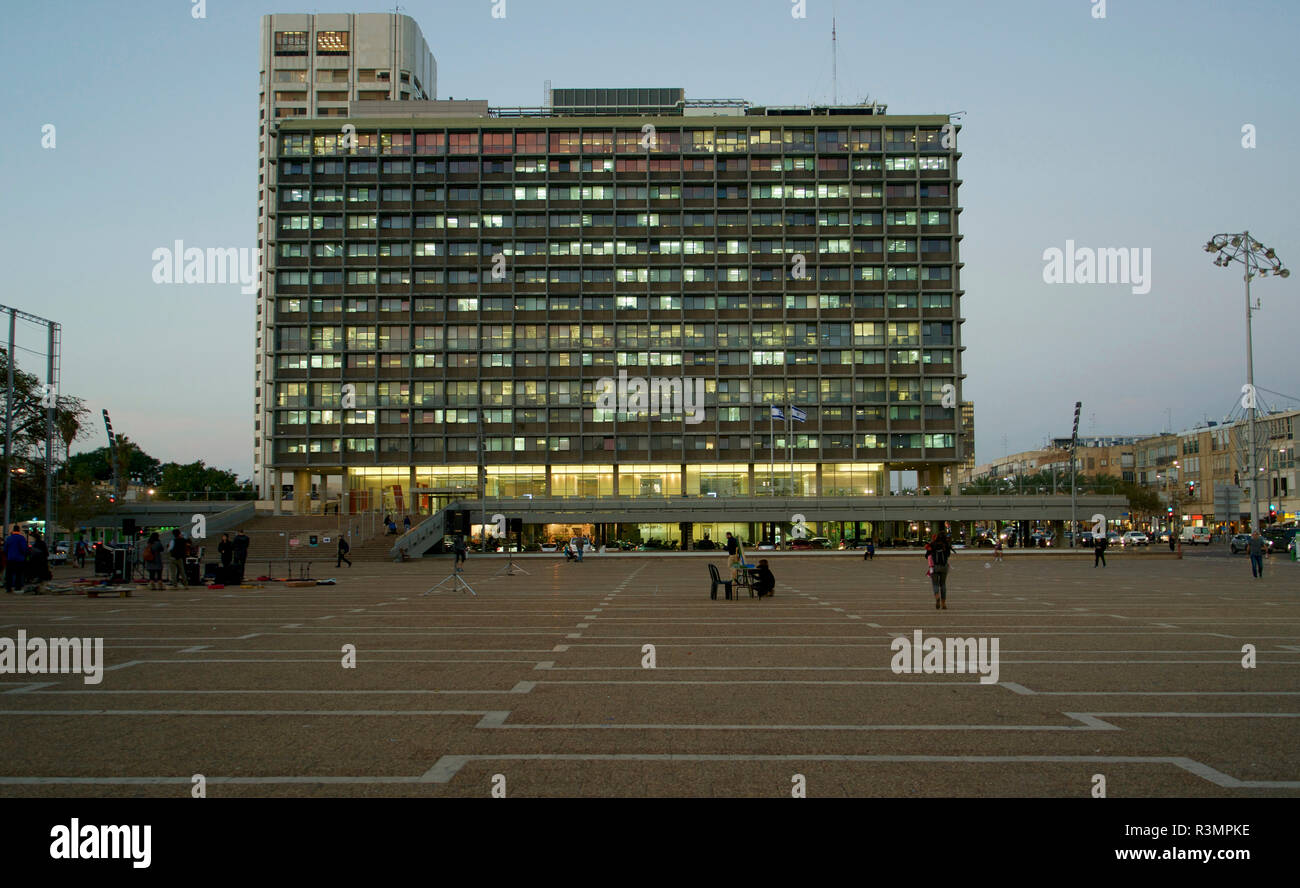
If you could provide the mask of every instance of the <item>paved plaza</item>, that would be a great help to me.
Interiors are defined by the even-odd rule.
[[[967,550],[954,557],[947,611],[935,611],[921,555],[778,554],[770,559],[779,584],[772,600],[709,600],[706,556],[605,555],[570,564],[555,556],[520,559],[529,575],[497,576],[504,559],[471,557],[464,576],[478,592],[424,591],[449,571],[450,559],[342,568],[337,586],[139,591],[131,598],[0,596],[0,637],[103,637],[105,670],[98,686],[77,675],[0,675],[0,794],[8,796],[189,796],[194,774],[205,775],[207,796],[366,796],[487,797],[495,785],[516,796],[790,796],[800,774],[809,797],[1088,796],[1102,774],[1108,796],[1300,797],[1300,566],[1275,559],[1262,582],[1251,579],[1245,558],[1116,553],[1102,570],[1087,556],[1014,552],[998,565],[989,554]],[[916,638],[999,639],[998,683],[980,683],[978,674],[895,673],[894,637]],[[1256,667],[1243,669],[1244,645],[1255,646]],[[343,668],[346,645],[355,645],[355,668]]]

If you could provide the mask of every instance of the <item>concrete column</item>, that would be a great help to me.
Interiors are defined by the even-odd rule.
[[[310,514],[310,496],[311,474],[308,470],[294,470],[294,513],[298,515]]]
[[[273,515],[278,516],[281,514],[281,479],[279,471],[269,471],[268,476],[270,481],[268,494],[272,502],[273,510]]]

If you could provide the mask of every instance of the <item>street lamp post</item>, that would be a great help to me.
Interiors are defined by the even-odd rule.
[[[1217,234],[1207,242],[1204,248],[1206,252],[1217,254],[1214,264],[1220,267],[1227,267],[1234,262],[1240,262],[1246,267],[1244,276],[1247,320],[1247,382],[1243,404],[1248,412],[1248,445],[1250,453],[1250,476],[1252,480],[1251,503],[1251,531],[1259,530],[1259,474],[1256,438],[1256,394],[1253,379],[1253,356],[1252,321],[1255,308],[1250,302],[1250,288],[1252,277],[1272,275],[1287,278],[1290,272],[1272,250],[1254,239],[1246,232]]]

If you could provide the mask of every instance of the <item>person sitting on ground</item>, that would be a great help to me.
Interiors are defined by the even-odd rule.
[[[759,598],[766,597],[772,597],[774,593],[775,579],[766,559],[760,559],[753,582],[753,588]]]

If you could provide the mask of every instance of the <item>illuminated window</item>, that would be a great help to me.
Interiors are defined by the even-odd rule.
[[[283,31],[276,32],[274,37],[275,45],[275,54],[280,55],[305,54],[307,46],[307,33],[303,31]]]
[[[349,34],[345,31],[317,31],[317,54],[347,54],[349,47]]]

